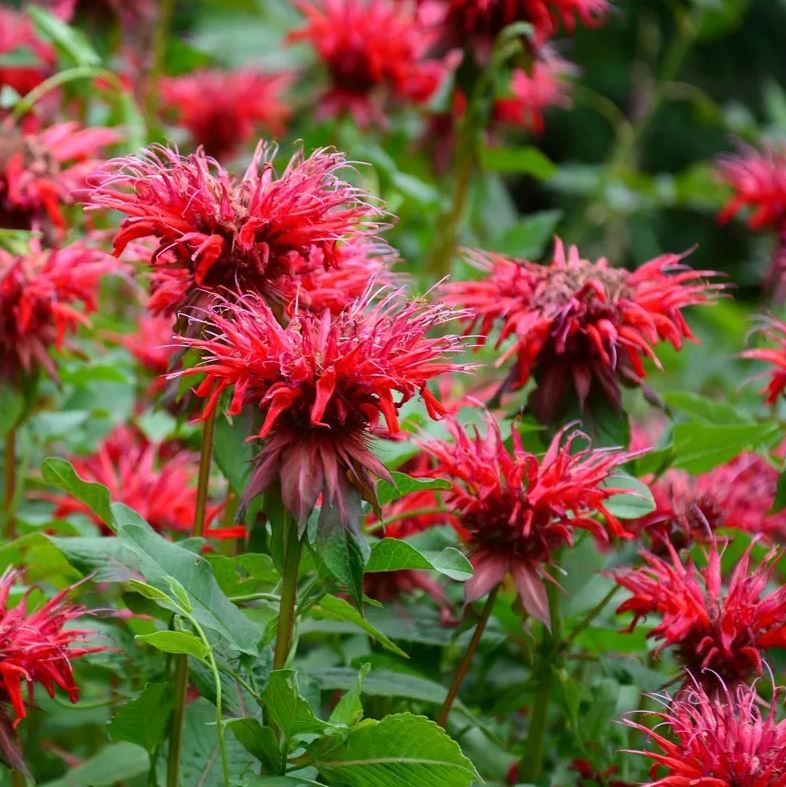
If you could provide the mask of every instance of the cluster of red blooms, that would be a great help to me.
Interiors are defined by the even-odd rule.
[[[117,262],[110,256],[79,242],[59,249],[46,250],[34,245],[25,256],[17,256],[0,248],[0,377],[13,380],[21,373],[27,373],[42,368],[54,377],[56,369],[48,353],[51,347],[62,348],[67,334],[88,321],[85,315],[96,308],[96,293],[99,280],[106,274],[117,269]],[[75,307],[81,304],[81,311]]]
[[[656,653],[670,646],[675,648],[682,662],[696,675],[710,669],[727,681],[738,682],[762,671],[764,652],[769,648],[786,646],[786,587],[782,587],[765,596],[764,592],[772,574],[778,553],[773,550],[761,564],[751,569],[751,545],[737,564],[724,591],[721,573],[721,558],[715,539],[709,546],[706,568],[698,569],[689,556],[684,564],[671,544],[666,544],[668,559],[646,552],[641,553],[647,565],[614,572],[615,581],[633,595],[618,607],[617,613],[634,612],[634,617],[628,630],[633,630],[640,619],[651,614],[658,614],[662,620],[647,635],[660,641]]]
[[[514,354],[518,360],[505,385],[509,389],[522,388],[533,375],[537,383],[529,402],[540,422],[554,422],[565,412],[572,387],[581,408],[596,395],[604,397],[618,410],[621,406],[620,384],[639,386],[646,374],[644,358],[659,364],[653,346],[664,339],[678,349],[685,339],[693,338],[682,311],[685,307],[709,301],[718,285],[707,284],[705,279],[713,273],[693,270],[682,264],[680,255],[666,254],[644,264],[632,272],[610,266],[604,258],[594,263],[582,258],[574,246],[567,253],[559,239],[549,265],[479,253],[473,259],[488,274],[483,280],[449,283],[445,288],[445,301],[465,307],[470,315],[470,330],[478,329],[484,337],[499,325],[496,347],[513,338],[497,363],[501,364]]]
[[[786,297],[786,146],[775,142],[759,150],[748,146],[743,147],[738,155],[727,156],[718,163],[720,177],[732,188],[733,196],[719,215],[719,220],[725,223],[746,207],[750,212],[747,222],[749,229],[756,231],[768,229],[777,233],[777,242],[766,284],[778,301]]]
[[[165,272],[164,287],[159,280],[149,307],[155,311],[175,313],[185,306],[205,301],[209,291],[255,292],[270,300],[288,303],[297,295],[297,278],[321,267],[326,270],[340,266],[345,252],[341,242],[350,237],[358,242],[375,234],[379,212],[359,190],[338,178],[337,171],[346,167],[346,159],[338,153],[320,149],[307,158],[298,152],[278,177],[271,160],[275,150],[261,143],[241,180],[232,179],[217,161],[200,152],[184,157],[162,146],[140,155],[115,160],[103,171],[90,195],[91,207],[116,210],[127,216],[113,242],[117,255],[134,239],[152,237],[159,242],[149,261],[154,268]]]
[[[648,787],[781,787],[786,781],[786,721],[778,721],[775,697],[765,713],[761,708],[762,702],[755,688],[740,684],[733,687],[720,686],[711,691],[695,681],[667,703],[665,710],[651,714],[660,722],[654,729],[629,719],[624,723],[647,736],[658,749],[632,752],[646,757],[653,761]],[[664,734],[667,727],[675,739],[670,741]]]

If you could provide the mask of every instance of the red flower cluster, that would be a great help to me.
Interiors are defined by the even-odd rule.
[[[138,430],[121,424],[101,442],[95,454],[87,457],[72,457],[71,461],[78,475],[87,481],[100,483],[108,487],[112,501],[122,503],[135,510],[156,530],[162,532],[189,532],[194,525],[196,504],[196,473],[198,458],[194,453],[172,443],[155,444],[151,442]],[[65,495],[50,497],[57,505],[55,516],[62,517],[75,513],[87,514],[109,534],[107,526],[96,517],[83,502]],[[202,535],[213,537],[238,538],[245,530],[241,527],[227,530],[209,530]],[[220,513],[222,505],[208,507],[206,519],[207,524]]]
[[[31,51],[38,62],[31,64],[19,65],[5,64],[0,66],[0,87],[9,86],[21,95],[24,95],[46,78],[53,71],[56,61],[55,49],[36,35],[31,19],[25,14],[3,5],[0,9],[0,58],[23,49]]]
[[[634,612],[634,617],[627,630],[632,631],[640,619],[650,614],[659,614],[663,620],[647,635],[661,641],[656,652],[675,646],[681,660],[696,674],[708,668],[729,681],[740,681],[762,670],[762,652],[771,647],[786,646],[786,586],[762,597],[773,571],[777,552],[771,552],[763,563],[751,570],[751,547],[746,551],[731,575],[726,592],[722,594],[721,561],[715,540],[710,545],[707,567],[699,571],[690,558],[683,564],[672,544],[666,544],[669,561],[647,552],[641,553],[647,565],[633,569],[622,569],[614,573],[614,580],[633,595],[617,608],[617,613]]]
[[[199,365],[176,374],[205,374],[195,394],[208,398],[203,415],[211,414],[224,390],[234,388],[229,413],[238,414],[245,405],[255,405],[265,416],[258,437],[267,441],[246,494],[247,501],[279,479],[284,504],[302,523],[323,493],[323,513],[337,508],[342,522],[349,523],[357,518],[358,491],[370,495],[374,477],[389,477],[386,469],[369,449],[369,439],[382,418],[390,434],[398,432],[397,410],[405,402],[420,392],[431,417],[439,417],[444,411],[425,384],[440,374],[464,368],[446,357],[461,348],[461,341],[455,336],[426,337],[429,331],[453,318],[453,312],[444,307],[403,300],[401,291],[393,291],[374,305],[367,296],[335,316],[326,310],[321,316],[310,312],[296,313],[285,328],[280,325],[264,301],[250,294],[236,303],[218,301],[211,309],[203,338],[183,338],[182,345],[202,350],[204,361]]]
[[[54,376],[56,372],[54,363],[49,355],[50,347],[62,348],[66,335],[88,321],[85,315],[96,308],[97,285],[102,276],[118,268],[118,263],[110,256],[79,243],[59,249],[46,251],[34,245],[26,256],[16,256],[0,248],[0,377],[12,378],[40,367]],[[75,309],[77,303],[82,303],[83,311]]]
[[[242,180],[233,180],[217,162],[200,151],[185,158],[164,147],[111,162],[90,197],[90,207],[117,210],[127,216],[114,240],[114,252],[119,255],[132,239],[152,236],[160,242],[149,263],[164,272],[162,288],[160,279],[151,306],[175,308],[173,301],[178,292],[186,292],[186,303],[198,300],[208,290],[228,289],[234,292],[254,292],[268,297],[292,286],[286,282],[306,270],[338,268],[344,256],[342,241],[373,235],[379,225],[373,220],[379,213],[360,190],[339,179],[335,172],[347,166],[344,156],[322,149],[307,158],[298,152],[278,177],[271,162],[274,150],[260,143]]]
[[[529,401],[537,417],[544,422],[553,422],[563,413],[571,386],[581,407],[596,393],[605,396],[617,410],[621,405],[620,383],[639,386],[646,373],[643,363],[645,357],[660,365],[652,346],[665,339],[678,349],[686,338],[693,338],[682,311],[685,307],[709,301],[716,286],[703,281],[712,272],[694,271],[681,264],[681,256],[672,253],[653,259],[632,272],[610,267],[606,258],[594,263],[581,258],[575,246],[566,253],[559,239],[550,265],[478,253],[474,260],[490,274],[483,280],[446,284],[446,302],[465,306],[473,318],[470,328],[487,335],[496,324],[502,326],[495,346],[500,346],[512,335],[515,339],[497,362],[501,364],[515,353],[518,367],[512,372],[505,386],[521,388],[533,374],[538,384]]]
[[[172,317],[165,315],[144,315],[138,319],[135,332],[120,337],[120,342],[136,360],[141,365],[157,378],[155,382],[158,388],[158,383],[164,382],[161,378],[169,369],[174,350],[173,345],[174,326]]]
[[[519,68],[513,71],[510,89],[511,95],[497,100],[493,108],[497,120],[517,125],[538,135],[544,131],[543,111],[552,107],[569,107],[571,103],[566,79],[577,72],[574,65],[556,55],[535,60],[529,72]]]
[[[453,65],[456,58],[428,59],[428,53],[435,41],[435,31],[425,27],[419,22],[413,2],[409,0],[296,0],[295,4],[307,18],[306,26],[290,34],[290,41],[309,41],[329,71],[332,86],[320,100],[320,115],[326,116],[348,111],[361,127],[373,124],[386,125],[384,110],[385,99],[390,99],[406,103],[423,103],[432,97]]]
[[[84,186],[87,178],[97,170],[102,163],[100,155],[105,147],[117,141],[120,137],[117,130],[108,128],[84,128],[74,121],[52,125],[39,131],[23,133],[11,127],[0,125],[0,227],[24,229],[42,226],[47,230],[49,223],[62,232],[67,226],[60,208],[74,201],[74,192]]]
[[[576,431],[563,441],[565,429],[556,434],[542,460],[526,451],[517,432],[512,428],[513,451],[508,450],[496,422],[489,415],[485,437],[476,430],[472,437],[454,420],[447,422],[454,442],[432,441],[422,447],[438,461],[432,475],[448,480],[452,486],[446,494],[447,507],[457,519],[456,529],[472,550],[473,578],[464,585],[467,603],[477,600],[498,585],[508,573],[512,576],[524,607],[530,615],[548,624],[549,616],[547,598],[543,580],[549,578],[546,570],[553,552],[563,545],[570,545],[576,528],[586,529],[602,542],[609,542],[608,530],[592,516],[602,514],[614,535],[626,536],[618,520],[604,507],[607,498],[624,490],[602,485],[611,478],[615,469],[632,457],[619,449],[593,449],[586,447],[574,452],[575,442],[585,436]]]
[[[770,319],[763,325],[761,332],[765,338],[772,342],[776,346],[751,349],[743,352],[742,357],[754,360],[759,360],[772,365],[773,368],[769,371],[770,377],[769,383],[762,392],[766,394],[768,404],[774,405],[786,389],[786,322]]]
[[[9,594],[19,573],[13,569],[6,569],[0,580],[0,699],[10,704],[16,717],[13,726],[17,726],[28,714],[22,692],[23,683],[27,685],[29,704],[33,703],[34,683],[40,683],[51,697],[57,686],[67,693],[72,703],[79,699],[79,689],[75,682],[70,660],[103,649],[99,647],[85,647],[81,645],[90,633],[87,629],[64,628],[67,623],[86,614],[86,608],[68,603],[67,596],[72,587],[60,592],[31,614],[26,609],[27,595],[15,608],[9,608]]]
[[[629,752],[647,757],[654,762],[648,787],[781,787],[786,781],[786,721],[777,721],[777,710],[774,699],[766,714],[761,711],[761,702],[754,687],[739,685],[710,693],[697,682],[672,699],[666,710],[652,714],[660,721],[655,730],[626,718],[624,723],[646,735],[660,749]],[[669,727],[675,741],[666,737],[664,727]]]
[[[291,75],[286,73],[266,74],[247,69],[232,71],[201,69],[191,73],[162,80],[161,89],[167,109],[174,108],[179,123],[186,128],[195,144],[203,146],[208,154],[220,159],[236,152],[241,145],[248,142],[260,126],[274,136],[283,136],[290,111],[282,97],[283,92],[291,82]]]

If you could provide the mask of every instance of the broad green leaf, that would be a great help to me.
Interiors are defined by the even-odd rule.
[[[44,459],[41,470],[43,480],[52,485],[66,492],[89,507],[101,521],[111,527],[115,523],[110,506],[110,496],[107,487],[98,483],[84,481],[76,472],[71,463],[64,459],[55,457]]]
[[[249,752],[261,762],[266,770],[276,771],[281,769],[282,758],[275,731],[270,727],[261,724],[259,720],[253,717],[234,718],[226,722],[226,726],[244,747]]]
[[[549,210],[535,213],[522,218],[506,229],[500,238],[490,244],[492,250],[519,258],[536,259],[541,256],[549,243],[562,216],[562,211],[556,210]]]
[[[53,43],[58,52],[78,66],[98,66],[101,62],[101,58],[92,47],[84,33],[80,30],[68,25],[52,13],[39,6],[33,5],[26,7],[26,11],[33,21],[37,31],[41,37]]]
[[[346,528],[334,510],[327,516],[323,516],[324,508],[320,512],[311,543],[317,557],[337,580],[348,589],[350,594],[358,605],[363,601],[363,578],[364,566],[369,556],[369,548],[365,538],[351,527]],[[310,541],[312,536],[312,528],[309,528]]]
[[[247,778],[242,784],[243,787],[327,787],[321,782],[290,776],[261,776],[255,775]]]
[[[286,739],[290,739],[294,736],[324,732],[330,725],[316,717],[310,705],[299,693],[295,672],[291,670],[278,670],[271,672],[268,684],[263,694],[262,698],[271,720],[279,728]]]
[[[393,538],[385,538],[373,544],[370,558],[365,569],[368,573],[414,569],[435,570],[458,581],[465,581],[472,577],[472,566],[468,559],[456,548],[448,547],[439,552],[426,552],[419,550],[407,541]]]
[[[383,647],[400,656],[407,658],[407,654],[397,646],[390,639],[371,624],[348,602],[335,596],[327,595],[320,600],[319,604],[312,609],[312,614],[317,618],[321,617],[333,620],[340,620],[350,622],[364,631],[373,639],[379,642]]]
[[[404,473],[396,471],[391,471],[392,483],[383,480],[378,483],[376,490],[378,501],[382,505],[392,502],[414,492],[435,489],[448,489],[451,485],[443,479],[430,479],[416,478]]]
[[[459,747],[436,723],[424,717],[405,713],[387,716],[381,721],[367,720],[359,724],[343,741],[332,737],[321,738],[309,747],[314,766],[320,774],[331,782],[349,787],[379,787],[383,785],[416,785],[420,787],[467,787],[480,778],[472,763],[464,756]]]
[[[195,635],[188,632],[174,631],[159,631],[148,634],[138,635],[134,638],[138,643],[146,644],[167,653],[188,655],[203,661],[209,652],[208,646]]]
[[[165,739],[172,702],[172,686],[168,683],[148,683],[143,691],[134,699],[120,706],[108,727],[109,737],[115,741],[126,741],[139,745],[151,752]]]
[[[120,742],[107,745],[96,754],[72,769],[63,778],[47,782],[39,787],[113,787],[120,782],[133,779],[147,772],[149,768],[149,756],[143,747],[127,742]]]
[[[734,407],[726,402],[718,401],[691,392],[681,391],[664,394],[663,399],[669,407],[708,422],[723,425],[749,422],[748,418]]]
[[[226,418],[220,416],[216,422],[214,446],[214,455],[216,463],[237,494],[242,494],[247,487],[250,476],[253,457],[253,449],[251,444],[245,440],[250,435],[250,422],[248,414],[244,413],[233,418],[231,422]]]
[[[374,669],[364,678],[360,693],[368,696],[391,697],[403,698],[439,706],[444,700],[447,690],[442,684],[410,673],[381,669]],[[312,676],[323,690],[337,690],[350,691],[357,683],[357,671],[347,667],[331,667],[315,671]]]
[[[363,683],[370,670],[370,665],[366,663],[362,665],[356,679],[355,685],[344,694],[334,708],[329,718],[329,723],[336,725],[347,726],[351,726],[360,721],[363,715],[363,708],[361,702],[361,695]]]
[[[628,492],[624,492],[610,496],[605,505],[609,512],[620,519],[635,519],[650,513],[656,509],[656,505],[649,487],[638,479],[625,473],[616,473],[608,480],[608,487],[619,488],[631,490]]]
[[[86,574],[91,574],[94,580],[100,582],[123,582],[135,578],[138,573],[136,556],[115,537],[49,537],[50,541],[73,566]]]
[[[557,170],[556,165],[539,149],[529,146],[515,148],[492,148],[488,147],[481,150],[481,166],[488,171],[521,174],[526,174],[542,180],[548,180]]]

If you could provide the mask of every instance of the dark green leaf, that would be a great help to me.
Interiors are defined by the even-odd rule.
[[[79,477],[70,462],[61,458],[54,457],[43,460],[41,472],[44,481],[66,492],[89,507],[101,521],[109,526],[113,525],[114,521],[110,505],[110,496],[107,487],[101,484],[85,481]]]
[[[645,484],[632,476],[625,473],[615,473],[609,480],[607,485],[613,488],[631,490],[627,492],[622,492],[609,497],[605,505],[609,512],[620,519],[635,519],[650,513],[656,509],[656,505],[649,487]]]
[[[0,379],[0,437],[4,437],[10,430],[16,426],[25,408],[24,396],[20,390],[15,386],[6,381]]]
[[[481,163],[484,169],[488,171],[521,174],[526,174],[542,180],[548,180],[557,170],[555,164],[538,148],[525,146],[518,148],[482,148],[481,153]]]
[[[698,421],[676,424],[673,429],[674,451],[675,456],[673,466],[684,469],[692,473],[704,473],[721,464],[730,460],[743,451],[769,447],[775,444],[781,436],[780,427],[774,423],[755,423],[724,425],[710,424]]]
[[[282,757],[275,732],[271,727],[262,725],[257,718],[250,717],[245,717],[228,720],[226,726],[243,746],[263,764],[265,770],[276,771],[280,769],[282,764]]]
[[[447,547],[440,552],[426,552],[419,550],[407,541],[391,538],[385,538],[373,544],[370,558],[365,569],[367,573],[415,569],[436,570],[458,581],[465,581],[472,577],[472,566],[468,559],[455,547]]]
[[[331,714],[328,722],[335,725],[347,726],[351,726],[359,722],[363,715],[363,708],[361,702],[361,694],[363,683],[369,672],[370,668],[370,664],[363,664],[357,676],[355,685],[344,694],[336,705]]]
[[[519,258],[536,259],[541,256],[549,243],[562,216],[562,211],[556,210],[549,210],[532,214],[524,217],[508,228],[500,238],[490,244],[492,250]]]
[[[108,728],[109,737],[115,741],[127,741],[141,746],[151,753],[164,738],[172,704],[172,686],[168,683],[148,683],[144,690],[134,699],[120,706],[117,711]]]
[[[214,449],[215,461],[236,493],[241,494],[246,490],[250,476],[253,456],[251,443],[246,441],[251,433],[250,421],[247,412],[233,418],[231,422],[226,418],[219,417],[216,422]]]
[[[323,517],[324,508],[320,513],[314,540],[312,546],[318,558],[338,581],[347,588],[350,594],[358,605],[363,601],[363,573],[365,564],[369,554],[369,547],[364,537],[353,528],[345,527],[335,511],[329,516]]]
[[[124,780],[131,780],[149,770],[149,757],[144,748],[127,742],[118,742],[106,746],[96,754],[72,769],[63,778],[47,782],[39,787],[111,787]]]
[[[281,731],[285,738],[290,739],[294,736],[306,734],[321,733],[330,728],[328,724],[317,718],[307,701],[299,693],[294,670],[277,670],[271,672],[267,687],[262,698],[271,720]]]

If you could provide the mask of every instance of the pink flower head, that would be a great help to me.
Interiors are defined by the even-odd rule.
[[[46,229],[50,224],[61,232],[68,226],[61,207],[73,203],[75,190],[84,186],[87,177],[95,172],[103,162],[101,156],[105,148],[118,140],[120,136],[117,130],[108,128],[84,128],[74,121],[52,125],[41,130],[23,133],[11,127],[0,124],[0,227],[26,229],[44,224]]]
[[[767,648],[786,646],[786,587],[782,587],[767,595],[763,594],[771,577],[778,554],[776,550],[771,551],[763,563],[751,569],[751,545],[735,567],[724,593],[721,575],[721,561],[716,542],[710,544],[706,568],[697,569],[690,556],[684,565],[672,544],[667,542],[668,560],[647,552],[642,552],[646,565],[633,569],[621,569],[614,573],[615,581],[633,595],[617,608],[617,613],[634,612],[634,617],[627,630],[633,630],[640,619],[651,614],[658,614],[662,620],[647,635],[660,641],[656,653],[668,647],[675,648],[681,660],[696,674],[706,669],[712,670],[728,681],[739,681],[762,671],[763,653]]]
[[[290,83],[293,75],[287,73],[267,74],[248,69],[233,71],[200,69],[191,73],[162,80],[162,95],[167,108],[173,107],[181,125],[188,130],[195,144],[203,146],[208,154],[220,159],[236,152],[240,146],[249,141],[260,127],[273,136],[281,137],[285,132],[285,124],[291,112],[281,96]]]
[[[0,699],[10,704],[15,715],[14,728],[28,715],[22,691],[23,684],[28,688],[28,706],[34,702],[34,684],[39,683],[53,697],[57,686],[66,692],[71,702],[78,702],[79,689],[75,681],[71,663],[72,659],[105,649],[100,647],[86,647],[82,645],[90,633],[87,629],[64,628],[67,623],[89,613],[84,607],[72,605],[67,600],[67,595],[73,588],[64,589],[32,613],[27,610],[27,593],[17,606],[9,608],[9,595],[19,572],[9,567],[0,578]]]
[[[306,17],[307,24],[290,35],[290,41],[309,41],[330,72],[331,86],[320,102],[320,114],[324,116],[348,111],[359,125],[386,125],[383,101],[387,98],[404,103],[422,103],[428,101],[439,87],[454,63],[454,58],[428,59],[428,53],[435,41],[436,33],[420,24],[412,0],[296,0],[295,4]]]
[[[567,78],[577,73],[574,65],[556,55],[535,60],[529,72],[519,68],[514,70],[510,88],[511,96],[498,99],[493,107],[497,120],[519,126],[538,135],[544,131],[543,111],[552,107],[570,107],[571,101],[568,92]]]
[[[0,9],[0,57],[4,58],[8,55],[23,50],[29,51],[34,57],[34,63],[22,65],[13,65],[9,64],[0,66],[0,88],[8,86],[23,96],[40,83],[54,70],[56,62],[56,54],[53,47],[39,38],[36,33],[32,21],[26,14],[3,5]]]
[[[489,414],[485,437],[476,429],[473,436],[452,419],[447,423],[454,442],[435,441],[424,443],[424,449],[438,461],[432,475],[448,480],[452,487],[445,493],[447,507],[458,521],[457,530],[471,547],[475,576],[464,585],[467,604],[486,594],[510,574],[513,578],[523,605],[529,614],[547,624],[549,620],[547,597],[543,582],[552,553],[562,545],[571,545],[576,528],[586,529],[602,542],[609,542],[609,531],[592,516],[602,514],[614,535],[627,536],[617,519],[604,507],[608,498],[621,490],[605,485],[617,467],[630,459],[632,455],[617,449],[593,449],[586,447],[574,452],[576,441],[585,436],[575,431],[564,441],[564,428],[555,436],[542,460],[526,451],[517,432],[512,428],[513,450],[508,449],[496,423]]]
[[[95,454],[85,457],[71,457],[71,461],[78,475],[85,480],[106,485],[114,501],[123,503],[136,511],[158,532],[190,532],[194,524],[197,494],[196,483],[198,456],[174,443],[153,444],[137,429],[120,424],[101,442]],[[86,514],[106,529],[106,523],[101,522],[84,503],[66,495],[49,496],[57,505],[55,516],[61,517],[76,513]],[[212,520],[222,510],[220,505],[208,507],[207,521]],[[212,536],[214,532],[208,531],[204,535]]]
[[[765,338],[771,342],[774,346],[751,349],[741,353],[742,357],[749,359],[763,361],[771,366],[769,371],[770,379],[762,393],[766,394],[766,400],[768,404],[774,405],[783,394],[786,389],[786,322],[774,319],[767,319],[761,327],[760,332]]]
[[[235,303],[219,300],[212,306],[205,329],[206,338],[183,338],[182,345],[202,350],[204,362],[177,375],[205,374],[195,393],[206,398],[205,418],[216,406],[223,391],[233,389],[228,413],[237,415],[246,404],[260,408],[264,419],[258,437],[266,442],[245,498],[249,499],[279,480],[284,504],[303,523],[322,494],[324,511],[337,508],[342,521],[350,525],[357,512],[350,510],[350,503],[359,503],[357,491],[370,495],[374,476],[389,478],[388,472],[370,450],[369,440],[382,421],[390,434],[399,432],[397,412],[402,404],[420,393],[432,418],[440,417],[444,410],[425,385],[435,376],[465,368],[446,357],[462,347],[460,339],[449,335],[427,338],[428,332],[455,317],[449,308],[406,300],[402,291],[392,291],[375,304],[368,295],[336,316],[327,311],[319,315],[309,312],[296,313],[287,326],[283,328],[259,296],[248,296]]]
[[[686,338],[694,338],[681,311],[687,306],[707,302],[719,285],[706,284],[704,277],[715,275],[706,271],[694,271],[681,263],[682,256],[670,253],[651,260],[632,272],[610,267],[605,257],[594,263],[581,257],[575,246],[566,254],[562,242],[557,238],[553,259],[548,266],[479,252],[474,259],[488,274],[483,280],[449,283],[445,288],[447,302],[464,306],[472,316],[471,328],[487,335],[495,325],[500,325],[497,348],[512,336],[513,340],[498,361],[500,365],[515,353],[518,362],[506,385],[515,389],[524,386],[533,374],[538,384],[529,402],[539,420],[551,423],[563,413],[571,386],[582,408],[593,393],[602,394],[618,410],[621,405],[620,383],[638,386],[646,374],[643,361],[647,357],[659,366],[653,346],[664,339],[679,349]]]
[[[118,268],[118,262],[108,255],[80,243],[75,243],[64,248],[46,251],[33,244],[26,256],[16,256],[0,248],[0,377],[12,378],[41,367],[54,377],[56,368],[48,353],[51,347],[62,349],[67,334],[74,332],[80,324],[88,324],[86,314],[95,310],[98,283],[102,277]]]
[[[704,684],[695,680],[671,700],[664,711],[651,713],[660,723],[653,729],[627,718],[623,723],[647,736],[657,749],[630,751],[654,761],[650,771],[651,781],[644,787],[781,787],[786,781],[786,721],[778,721],[775,697],[766,713],[762,711],[763,702],[757,694],[755,687],[739,684],[729,688],[722,684],[719,691],[708,692]]]
[[[275,150],[260,142],[250,166],[241,180],[233,180],[217,162],[200,151],[185,157],[159,145],[141,155],[111,161],[89,198],[91,207],[117,210],[127,216],[113,242],[117,256],[135,238],[152,237],[159,242],[149,261],[157,271],[166,270],[168,285],[188,283],[185,291],[187,300],[204,299],[205,292],[221,289],[267,295],[272,282],[301,273],[305,268],[336,268],[342,263],[344,241],[373,235],[380,225],[374,221],[381,211],[371,206],[365,194],[338,178],[336,172],[348,166],[343,154],[322,149],[305,159],[301,151],[294,156],[279,177],[271,164]],[[176,287],[167,289],[161,305],[169,306]]]

